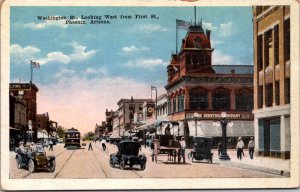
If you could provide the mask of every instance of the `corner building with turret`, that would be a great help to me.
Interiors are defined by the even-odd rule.
[[[169,65],[167,66],[168,82],[165,88],[167,92],[168,118],[172,121],[180,121],[178,135],[188,138],[196,136],[204,136],[213,137],[215,147],[220,140],[221,142],[222,132],[221,127],[214,127],[212,123],[221,119],[221,113],[226,111],[229,120],[233,122],[233,127],[227,127],[228,147],[233,147],[236,143],[239,136],[243,136],[246,143],[249,138],[254,135],[253,114],[252,115],[253,103],[253,66],[245,65],[212,65],[212,55],[214,50],[211,46],[211,30],[204,31],[201,23],[190,26],[185,37],[182,40],[181,48],[178,53],[172,55]]]

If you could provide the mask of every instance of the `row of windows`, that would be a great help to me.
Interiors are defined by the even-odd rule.
[[[212,110],[230,110],[231,106],[230,93],[230,91],[222,90],[223,91],[218,91],[212,94]],[[209,107],[208,102],[209,104],[208,97],[208,93],[203,90],[195,92],[191,92],[190,95],[189,101],[190,109],[195,110],[209,110],[208,107]],[[235,107],[237,111],[252,111],[253,107],[253,97],[252,93],[247,93],[242,92],[240,93],[236,93],[235,96]],[[173,100],[168,100],[168,112],[169,114],[177,112],[180,112],[184,110],[184,95],[181,95],[176,98],[171,99]]]
[[[272,107],[274,102],[274,105],[280,105],[280,95],[284,96],[285,104],[289,104],[290,102],[290,78],[285,78],[284,90],[284,94],[280,94],[280,82],[278,81],[275,82],[275,92],[273,89],[273,83],[266,84],[265,87],[265,103],[266,107]],[[263,86],[259,86],[258,89],[258,108],[262,108],[263,106]],[[273,94],[275,94],[275,98],[273,98]]]
[[[258,35],[257,38],[257,61],[258,71],[262,70],[264,64],[264,68],[268,67],[270,64],[274,63],[275,65],[280,63],[279,62],[279,26],[278,24],[274,26],[274,28],[267,31],[262,35]],[[286,19],[284,22],[284,62],[290,60],[290,19]]]

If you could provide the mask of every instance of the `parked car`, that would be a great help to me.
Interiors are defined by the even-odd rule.
[[[19,148],[16,148],[16,158],[17,166],[19,169],[24,168],[28,168],[29,172],[33,173],[34,172],[38,169],[49,169],[47,170],[54,173],[56,165],[55,161],[55,157],[53,156],[46,156],[46,153],[42,145],[33,145],[29,147],[24,147],[23,149]]]
[[[147,158],[144,154],[139,154],[139,153],[141,146],[139,142],[132,141],[128,140],[122,140],[124,141],[120,141],[117,145],[118,149],[118,152],[115,154],[111,154],[110,157],[110,166],[114,168],[116,164],[117,166],[118,164],[121,169],[125,169],[127,165],[128,166],[131,168],[135,165],[140,165],[140,169],[145,171]]]

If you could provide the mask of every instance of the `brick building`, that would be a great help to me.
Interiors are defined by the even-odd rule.
[[[257,139],[255,140],[256,148],[255,150],[258,155],[284,158],[290,158],[290,145],[291,140],[290,129],[290,48],[290,6],[253,6],[253,13],[254,37],[254,108],[253,112],[255,117],[255,136]]]
[[[10,95],[13,95],[21,99],[21,101],[25,103],[26,111],[26,128],[24,127],[28,133],[32,130],[33,132],[29,134],[27,134],[25,140],[31,140],[36,141],[37,135],[37,127],[36,122],[37,106],[36,97],[37,93],[39,90],[36,86],[35,84],[29,83],[10,83],[9,89]]]
[[[181,49],[178,54],[173,54],[170,63],[167,67],[168,77],[168,83],[165,87],[167,91],[168,113],[169,120],[174,121],[180,121],[181,130],[179,134],[187,136],[209,136],[217,138],[221,138],[221,128],[217,128],[213,127],[213,122],[220,119],[221,112],[225,111],[234,123],[233,127],[227,129],[227,135],[232,138],[232,144],[236,143],[235,139],[239,136],[244,136],[249,137],[254,135],[253,126],[253,116],[252,112],[253,106],[253,66],[241,65],[212,65],[212,58],[213,50],[210,39],[211,31],[209,30],[204,31],[201,22],[190,26],[185,37],[182,41]],[[194,113],[198,113],[197,126],[195,120]]]

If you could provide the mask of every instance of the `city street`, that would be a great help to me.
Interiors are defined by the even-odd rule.
[[[281,176],[261,172],[232,167],[220,164],[216,160],[213,164],[202,162],[193,163],[187,158],[187,164],[175,164],[169,161],[168,160],[167,155],[159,155],[157,164],[151,160],[150,149],[142,147],[141,153],[146,154],[147,158],[146,169],[143,171],[139,169],[139,166],[134,166],[133,169],[129,169],[123,170],[119,169],[118,164],[115,168],[111,168],[109,164],[109,155],[116,152],[116,146],[111,144],[107,144],[107,152],[104,152],[101,147],[99,142],[95,143],[93,141],[93,151],[88,151],[88,141],[86,146],[76,150],[68,150],[64,148],[64,144],[58,144],[54,146],[54,151],[45,150],[47,154],[56,156],[56,169],[52,174],[46,170],[39,170],[33,173],[29,173],[28,169],[18,169],[16,163],[15,156],[15,152],[11,151],[10,154],[10,179],[51,179],[49,178],[57,179],[80,179],[113,178],[241,178],[239,177],[248,178],[273,178]],[[217,154],[214,152],[214,158],[217,158]]]

